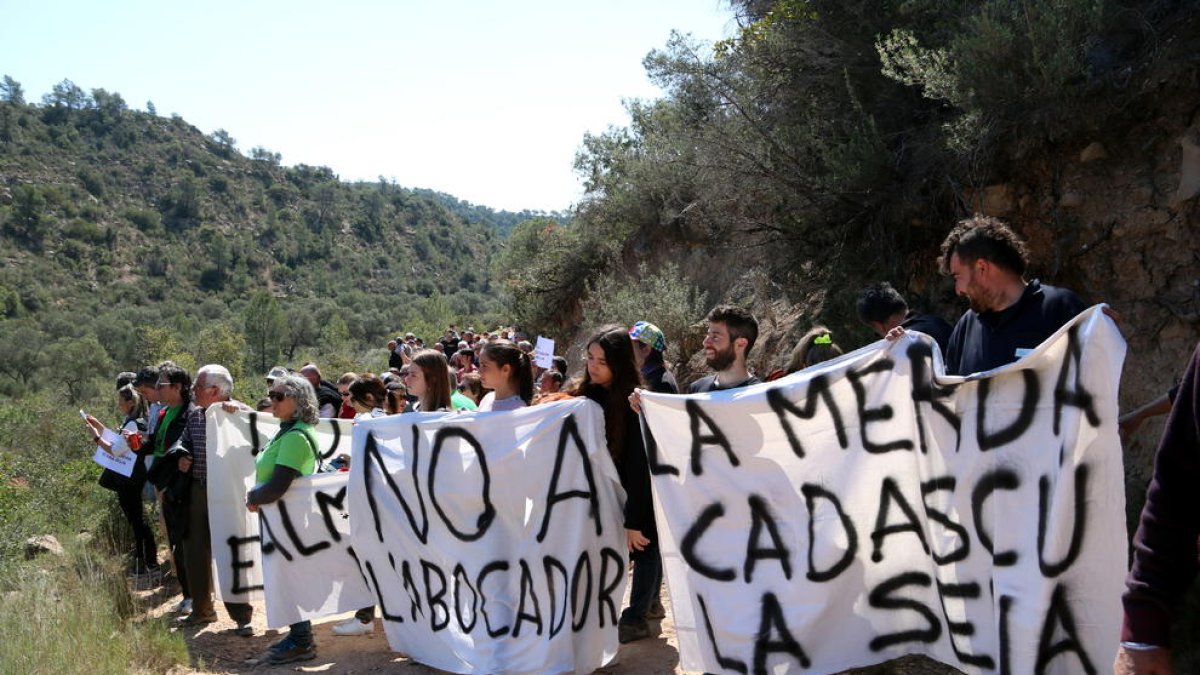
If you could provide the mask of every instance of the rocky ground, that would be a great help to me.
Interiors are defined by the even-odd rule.
[[[315,660],[301,663],[272,666],[259,661],[270,645],[281,637],[283,633],[265,629],[265,610],[259,601],[255,606],[254,637],[237,637],[233,632],[235,625],[218,605],[219,622],[199,628],[183,629],[191,658],[190,667],[176,669],[170,675],[198,674],[205,675],[252,673],[259,674],[304,672],[345,674],[380,672],[439,674],[444,672],[415,662],[390,650],[378,618],[374,634],[357,637],[342,637],[331,634],[331,626],[343,617],[336,617],[313,626],[319,655]],[[618,663],[596,672],[613,675],[626,674],[650,675],[682,673],[672,614],[668,604],[666,617],[660,622],[661,632],[659,636],[621,646]],[[844,675],[953,675],[959,671],[921,657],[911,657],[868,668],[849,671]],[[147,605],[149,617],[169,614],[181,598],[177,584],[172,580],[165,585],[137,593]]]

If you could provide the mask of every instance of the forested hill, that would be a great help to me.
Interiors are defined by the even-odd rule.
[[[279,154],[257,147],[241,155],[234,139],[220,129],[208,137],[179,117],[167,118],[131,109],[119,94],[95,88],[89,93],[65,79],[37,104],[28,103],[20,84],[5,76],[0,93],[0,351],[0,393],[23,389],[39,370],[69,356],[79,366],[84,344],[104,347],[91,364],[126,368],[146,359],[185,351],[199,361],[214,355],[192,339],[203,333],[229,353],[241,345],[252,364],[300,358],[307,351],[351,357],[399,328],[433,331],[456,319],[491,318],[498,303],[489,288],[488,262],[506,230],[524,216],[470,205],[443,194],[402,188],[388,182],[346,183],[327,167],[281,167]],[[279,335],[278,344],[240,342],[262,328]],[[256,320],[281,318],[280,324],[253,325]]]

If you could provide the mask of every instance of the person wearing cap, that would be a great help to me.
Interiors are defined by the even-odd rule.
[[[675,394],[679,392],[675,378],[665,367],[664,356],[666,345],[665,335],[656,325],[645,321],[638,321],[630,328],[629,333],[633,343],[635,360],[647,389],[653,392]]]
[[[269,390],[275,381],[277,379],[290,373],[287,369],[281,366],[273,366],[268,372],[266,376],[267,388]]]

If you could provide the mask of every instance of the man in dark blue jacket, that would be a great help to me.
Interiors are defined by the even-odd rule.
[[[959,320],[950,337],[945,356],[946,372],[953,375],[965,375],[990,370],[1015,361],[1031,351],[1088,306],[1074,292],[1024,279],[1029,253],[1024,242],[1003,222],[993,217],[976,215],[958,223],[942,244],[939,262],[944,272],[954,278],[956,293],[969,301],[970,308]]]

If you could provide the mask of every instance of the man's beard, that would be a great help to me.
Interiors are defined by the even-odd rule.
[[[1001,301],[1002,294],[999,292],[989,291],[980,284],[973,283],[968,286],[965,296],[971,309],[978,313],[997,311]]]
[[[733,364],[735,360],[735,354],[732,344],[725,351],[716,351],[712,357],[706,357],[706,364],[712,369],[716,371],[723,371]]]

